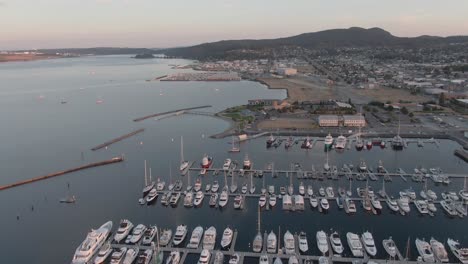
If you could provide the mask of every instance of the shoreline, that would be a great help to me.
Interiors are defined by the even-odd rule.
[[[266,89],[277,90],[285,90],[286,92],[286,98],[282,99],[283,100],[290,100],[290,93],[288,88],[271,87],[271,85],[264,81],[256,78],[257,79],[244,79],[246,80],[259,83],[266,86],[268,88]]]
[[[21,62],[29,62],[43,60],[48,60],[65,58],[68,56],[55,55],[39,56],[35,56],[11,55],[0,55],[0,63],[4,63]]]

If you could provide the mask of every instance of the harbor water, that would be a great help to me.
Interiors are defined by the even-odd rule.
[[[326,159],[322,141],[309,150],[300,149],[298,144],[288,151],[284,147],[265,149],[265,137],[241,143],[241,153],[229,154],[230,139],[212,139],[208,136],[221,132],[230,125],[225,121],[208,116],[182,115],[160,120],[149,119],[141,122],[132,122],[135,118],[155,113],[202,105],[213,105],[203,111],[217,112],[228,107],[247,103],[252,98],[286,98],[285,90],[269,90],[263,85],[253,82],[170,82],[146,81],[156,77],[185,70],[173,70],[169,65],[191,63],[184,60],[138,60],[125,56],[101,56],[0,64],[0,114],[2,146],[0,150],[0,185],[6,184],[121,155],[125,156],[124,162],[74,173],[0,192],[0,224],[2,228],[0,263],[68,263],[87,232],[109,220],[114,221],[114,231],[121,218],[127,218],[134,223],[155,224],[159,227],[175,229],[178,224],[187,224],[190,231],[198,225],[205,227],[215,226],[218,232],[218,248],[223,229],[228,225],[239,231],[235,250],[251,251],[250,245],[256,233],[257,209],[258,199],[248,197],[244,210],[233,210],[233,197],[223,210],[208,207],[208,196],[200,208],[183,208],[181,200],[177,208],[161,206],[160,197],[153,206],[140,206],[138,202],[144,183],[144,159],[151,168],[153,179],[160,178],[169,183],[171,167],[173,180],[180,179],[187,185],[187,177],[179,176],[180,136],[184,138],[185,158],[194,162],[197,167],[205,153],[214,157],[214,167],[221,168],[225,158],[229,157],[241,163],[247,152],[256,169],[265,169],[267,162],[274,162],[276,169],[289,169],[291,163],[299,162],[305,171],[315,164],[315,169],[321,169]],[[357,202],[358,212],[350,217],[333,202],[327,215],[311,209],[307,202],[305,212],[284,212],[279,201],[275,209],[261,211],[261,232],[281,229],[281,240],[286,229],[296,234],[303,230],[308,234],[310,254],[319,255],[314,235],[319,230],[339,232],[344,243],[346,232],[362,233],[368,229],[375,237],[379,257],[385,258],[381,240],[392,236],[403,254],[407,239],[411,239],[411,258],[417,257],[414,241],[417,237],[428,240],[432,237],[444,242],[449,237],[460,240],[463,245],[468,245],[467,218],[447,218],[439,205],[435,217],[419,216],[414,205],[408,217],[390,213],[385,206],[380,215],[369,215]],[[353,148],[340,153],[329,151],[329,164],[341,167],[343,163],[358,165],[361,160],[376,168],[380,159],[391,173],[400,167],[411,173],[415,167],[439,167],[446,173],[467,173],[468,165],[452,154],[459,144],[443,139],[439,144],[425,144],[424,148],[412,143],[401,152],[375,146],[370,150],[357,151]],[[411,187],[418,193],[424,185],[395,177],[393,182],[386,184],[386,192],[396,197],[399,191]],[[312,184],[316,193],[319,187],[349,188],[349,182],[344,177],[340,181],[293,180],[296,192],[299,181],[303,181],[306,186]],[[145,128],[144,132],[97,151],[90,151],[92,147],[140,128]],[[282,174],[277,179],[265,174],[263,179],[254,177],[258,192],[264,180],[266,185],[285,186],[291,181]],[[434,185],[430,180],[428,186],[439,195],[442,191],[463,189],[463,179],[453,179],[450,185]],[[215,180],[224,183],[224,176],[210,174],[202,178],[204,185]],[[76,204],[63,204],[58,201],[69,194],[76,195]],[[376,191],[381,188],[382,180],[380,176],[378,181],[369,183]],[[239,188],[248,178],[235,177]],[[353,193],[358,186],[365,187],[365,182],[353,182]],[[198,257],[190,255],[185,263],[194,263]],[[191,177],[194,182],[198,174],[193,172]],[[245,263],[259,263],[255,259]]]

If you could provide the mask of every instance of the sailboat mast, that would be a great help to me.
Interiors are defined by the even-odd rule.
[[[149,181],[151,184],[152,180],[152,170],[150,166],[149,171]]]
[[[181,136],[181,164],[184,160],[183,147],[183,136]]]
[[[227,187],[227,179],[226,172],[224,169],[224,177],[225,183],[225,187]]]
[[[405,260],[408,260],[409,259],[410,251],[410,237],[408,237],[407,243],[406,247]]]
[[[261,233],[261,228],[260,230],[261,226],[260,211],[260,209],[261,211],[260,206],[258,206],[258,233]]]
[[[145,182],[145,186],[147,186],[148,185],[147,180],[147,169],[146,160],[144,160],[144,170]]]
[[[279,225],[278,238],[278,253],[279,253],[281,248],[280,243],[281,245],[281,238],[280,240],[281,234],[281,229]]]

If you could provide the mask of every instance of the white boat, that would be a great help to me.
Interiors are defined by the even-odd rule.
[[[125,256],[126,252],[127,252],[127,248],[125,247],[123,247],[119,249],[121,250],[115,250],[112,254],[110,259],[110,263],[113,264],[120,264]]]
[[[259,206],[262,208],[265,206],[267,201],[266,200],[266,195],[262,194],[259,199]]]
[[[282,199],[283,206],[283,210],[291,210],[292,208],[292,197],[289,195],[287,194],[283,196]]]
[[[273,263],[274,264],[283,264],[282,260],[280,259],[282,258],[276,257]]]
[[[302,181],[301,183],[300,181],[299,188],[298,190],[300,195],[305,195],[305,187]]]
[[[269,259],[267,254],[262,254],[259,259],[259,264],[269,264]]]
[[[308,251],[308,243],[306,235],[306,233],[302,231],[299,235],[298,237],[299,249],[302,253],[304,253]]]
[[[269,204],[272,208],[273,207],[275,206],[277,202],[277,198],[275,194],[273,194],[269,196]]]
[[[293,256],[290,256],[288,260],[288,264],[299,264],[299,261],[295,255],[291,255]]]
[[[272,253],[276,253],[277,249],[277,238],[276,234],[272,231],[268,234],[267,239],[267,253],[274,254]]]
[[[338,149],[345,149],[347,141],[346,137],[343,136],[343,135],[339,135],[341,136],[338,136],[336,141],[335,148]]]
[[[143,235],[142,244],[145,245],[150,245],[153,241],[155,237],[158,230],[156,226],[152,226],[148,228],[147,228]]]
[[[259,230],[254,238],[252,245],[253,252],[258,253],[262,251],[263,245],[263,237]]]
[[[394,212],[398,212],[399,211],[399,207],[397,201],[393,199],[389,196],[387,196],[386,201],[386,203],[390,210]]]
[[[309,201],[312,208],[317,208],[318,204],[318,200],[315,196],[311,196],[310,198],[309,196]]]
[[[148,204],[150,204],[155,201],[158,196],[158,193],[156,188],[152,188],[148,194],[146,198],[147,205]]]
[[[172,230],[170,229],[164,229],[162,232],[162,234],[159,240],[159,245],[162,246],[167,246],[169,243],[172,237]]]
[[[348,232],[346,236],[347,237],[347,241],[351,251],[354,257],[363,257],[363,249],[362,244],[360,240],[358,235],[354,233]]]
[[[219,189],[219,185],[218,181],[215,180],[212,185],[211,188],[211,192],[215,193],[218,192]]]
[[[285,253],[288,254],[295,254],[295,242],[294,237],[288,230],[285,234],[284,237],[284,241]]]
[[[244,199],[242,195],[236,195],[234,199],[234,209],[243,209],[243,205]]]
[[[294,209],[297,210],[303,211],[305,207],[304,206],[304,197],[301,195],[297,195],[293,196],[294,198]]]
[[[248,186],[247,183],[245,183],[242,185],[241,192],[242,194],[246,194],[248,190]]]
[[[240,260],[240,255],[238,253],[234,253],[229,260],[229,264],[239,264]]]
[[[138,224],[133,230],[131,240],[130,238],[130,243],[135,244],[141,239],[145,232],[147,228],[146,226],[142,224]]]
[[[339,255],[343,254],[344,248],[341,241],[339,234],[335,231],[330,236],[330,243],[334,252]]]
[[[227,158],[224,162],[223,166],[223,170],[229,170],[231,166],[232,162],[233,161],[229,158]]]
[[[199,247],[201,240],[203,236],[203,229],[201,226],[197,226],[192,232],[189,242],[189,243],[187,246],[187,248],[191,248],[196,249]]]
[[[424,262],[435,262],[434,254],[433,253],[431,247],[429,243],[423,240],[421,240],[417,238],[415,242],[416,243],[416,247],[418,251],[419,254]]]
[[[196,206],[200,206],[202,204],[204,197],[204,193],[201,191],[197,191],[196,195],[195,196],[194,205]]]
[[[156,186],[157,191],[163,191],[165,187],[165,181],[161,181],[160,178],[158,178]]]
[[[231,244],[233,237],[233,230],[230,228],[228,227],[224,230],[223,235],[221,241],[221,246],[224,250],[224,248],[228,248]]]
[[[392,237],[387,238],[389,239],[384,239],[382,243],[385,250],[391,258],[395,259],[395,258],[397,254],[397,250],[396,245],[392,238]]]
[[[179,168],[181,173],[185,171],[188,167],[189,166],[189,162],[184,159],[183,142],[183,138],[181,135],[181,157],[180,166]]]
[[[317,263],[322,264],[329,264],[329,259],[327,257],[323,256],[322,256],[320,257],[319,258],[319,262]]]
[[[447,262],[449,262],[448,254],[446,250],[444,245],[440,242],[433,238],[431,238],[430,242],[431,248],[435,257],[438,261],[446,263]]]
[[[180,252],[176,251],[172,251],[166,261],[166,264],[179,264],[180,262]]]
[[[110,242],[106,242],[100,249],[95,259],[94,260],[94,264],[99,264],[104,263],[109,256],[112,252],[113,250],[111,245]]]
[[[202,159],[201,164],[201,168],[203,169],[207,169],[211,168],[213,162],[213,158],[205,154]]]
[[[122,263],[125,264],[132,264],[133,262],[136,258],[138,254],[138,249],[136,248],[129,248],[126,253]]]
[[[144,169],[145,185],[142,192],[144,197],[150,190],[154,188],[155,184],[155,182],[153,181],[151,181],[151,176],[149,180],[147,178],[147,174],[146,159],[144,162]]]
[[[212,226],[205,231],[203,238],[203,249],[212,250],[213,250],[215,245],[216,239],[216,228]]]
[[[250,170],[252,168],[252,164],[247,154],[246,153],[243,163],[243,169],[246,170]]]
[[[200,255],[198,262],[198,264],[209,264],[211,256],[211,254],[209,250],[205,249],[203,249]]]
[[[447,241],[447,243],[454,256],[458,258],[459,261],[464,264],[468,264],[468,248],[461,248],[459,242],[449,238]]]
[[[270,195],[275,194],[275,186],[273,185],[269,185],[268,188],[268,192]]]
[[[227,203],[229,198],[228,192],[226,186],[221,193],[219,201],[219,206],[222,207],[226,206]]]
[[[333,138],[330,133],[325,137],[324,144],[326,148],[331,148],[331,147],[333,144]]]
[[[429,214],[429,212],[426,200],[416,200],[414,203],[416,207],[420,214]]]
[[[330,206],[328,200],[324,198],[323,197],[320,201],[320,203],[321,207],[325,210],[328,210]]]
[[[307,188],[307,194],[310,196],[312,196],[314,192],[313,193],[313,189],[311,185],[308,185]]]
[[[150,261],[153,255],[153,250],[151,249],[146,249],[146,250],[139,254],[136,261],[137,264],[149,264]]]
[[[319,190],[319,195],[323,197],[326,195],[325,190],[323,187],[320,187]]]
[[[214,258],[213,264],[223,264],[224,262],[224,255],[221,251],[217,251]]]
[[[133,227],[133,225],[129,220],[125,219],[122,219],[120,223],[117,231],[114,237],[114,240],[118,243],[128,236]]]
[[[453,203],[445,200],[442,200],[440,203],[441,206],[449,216],[453,217],[458,215],[458,213],[453,205]]]
[[[373,257],[376,256],[377,252],[377,251],[373,237],[371,233],[367,231],[363,233],[361,237],[362,241],[363,244],[366,251],[369,255]]]
[[[192,207],[193,205],[193,193],[192,191],[188,191],[185,195],[184,200],[184,206],[187,207]]]
[[[382,206],[380,202],[377,198],[373,197],[370,200],[373,207],[377,210],[382,210],[383,207]]]
[[[409,199],[408,197],[400,197],[397,201],[398,205],[403,212],[408,213],[410,212]]]
[[[321,230],[316,233],[317,246],[319,250],[322,254],[324,254],[329,251],[328,245],[327,236],[325,232]]]
[[[174,246],[177,246],[181,244],[185,239],[187,232],[187,226],[185,225],[181,225],[177,226],[173,241]]]
[[[327,197],[332,198],[335,196],[334,193],[333,187],[327,187],[325,191],[327,196]]]

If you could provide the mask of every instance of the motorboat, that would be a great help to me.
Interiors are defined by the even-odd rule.
[[[138,248],[129,248],[126,253],[122,263],[125,264],[132,264],[137,257],[138,253]]]
[[[357,209],[356,211],[356,206],[354,201],[348,197],[346,199],[345,197],[345,201],[344,204],[347,209],[348,213],[356,213]]]
[[[274,264],[283,264],[282,260],[280,259],[282,258],[276,257],[273,263]]]
[[[433,253],[431,247],[429,243],[423,240],[421,240],[417,238],[415,241],[418,252],[424,262],[435,262],[434,254]]]
[[[247,154],[246,154],[244,158],[243,165],[243,169],[246,170],[250,170],[252,168],[252,164]]]
[[[120,264],[125,256],[127,251],[127,248],[125,247],[123,247],[118,250],[115,250],[112,254],[110,259],[110,263],[113,264]]]
[[[308,185],[307,188],[307,193],[310,197],[311,196],[314,194],[313,189],[311,185]]]
[[[440,242],[433,238],[431,238],[430,243],[432,251],[437,261],[444,262],[444,263],[449,262],[449,260],[447,252],[444,245]]]
[[[187,246],[187,248],[191,248],[196,249],[199,247],[201,240],[203,236],[203,229],[201,226],[197,226],[192,232],[189,242],[189,243]]]
[[[259,264],[269,264],[269,259],[267,254],[262,254],[259,259]]]
[[[218,202],[218,195],[217,193],[213,193],[213,195],[212,193],[209,201],[209,205],[212,207],[216,206],[216,205]]]
[[[346,236],[347,237],[347,241],[351,251],[354,257],[363,257],[363,247],[358,235],[354,233],[348,232]]]
[[[155,236],[158,231],[157,227],[155,226],[150,226],[150,227],[146,229],[143,235],[142,244],[145,245],[150,245],[153,241]]]
[[[154,202],[158,196],[158,193],[156,188],[152,188],[146,197],[146,200],[147,204],[150,204]]]
[[[277,249],[277,238],[276,234],[272,231],[268,234],[267,239],[267,253],[271,254],[276,253]]]
[[[246,194],[248,190],[248,186],[247,183],[245,183],[242,185],[241,192],[242,194]]]
[[[276,137],[274,137],[271,133],[266,142],[266,147],[268,148],[272,147],[272,146],[276,141]]]
[[[318,200],[315,196],[311,196],[310,198],[309,196],[309,201],[312,208],[317,208],[318,204]]]
[[[397,201],[398,205],[400,208],[404,213],[408,213],[410,212],[409,199],[408,197],[400,197]]]
[[[362,241],[363,244],[366,251],[369,255],[373,257],[376,256],[377,252],[377,250],[375,244],[374,239],[371,233],[367,231],[363,233],[361,237]]]
[[[136,264],[149,264],[150,261],[153,255],[153,250],[151,249],[146,249],[146,250],[139,254],[136,261]]]
[[[205,249],[203,249],[200,255],[198,262],[198,264],[209,264],[211,256],[211,254],[209,250]]]
[[[460,247],[460,243],[457,241],[449,238],[447,241],[447,243],[454,256],[462,263],[464,264],[468,264],[468,248],[462,248]]]
[[[330,236],[330,243],[334,252],[339,255],[343,254],[344,248],[341,241],[339,234],[335,231]]]
[[[305,232],[301,231],[298,237],[299,249],[302,253],[304,253],[308,251],[308,243],[307,239],[306,234]]]
[[[373,197],[370,200],[373,207],[377,210],[382,210],[383,207],[382,207],[381,203],[377,198]]]
[[[219,201],[219,206],[222,207],[226,206],[227,203],[229,198],[228,192],[226,186],[221,193]]]
[[[94,260],[94,264],[99,264],[104,263],[109,256],[112,252],[113,250],[111,245],[110,242],[106,242],[100,249],[95,259]]]
[[[114,236],[114,240],[118,243],[127,237],[131,230],[132,230],[133,226],[132,222],[126,219],[122,219],[120,223],[117,231],[115,235]]]
[[[320,204],[321,206],[324,210],[328,210],[330,206],[330,205],[327,199],[323,198],[320,200]]]
[[[234,209],[242,209],[244,199],[243,198],[241,195],[236,195],[234,199]]]
[[[258,253],[262,251],[263,245],[263,237],[260,231],[259,230],[254,238],[252,245],[253,252]]]
[[[170,197],[172,196],[172,192],[170,191],[168,191],[164,193],[161,197],[161,204],[165,206],[168,206],[170,201]]]
[[[326,195],[325,190],[323,187],[320,187],[319,190],[319,195],[323,197]]]
[[[194,205],[196,206],[200,206],[202,204],[204,197],[204,193],[201,191],[197,191],[196,195],[195,196]]]
[[[170,205],[174,207],[177,206],[179,200],[181,196],[181,193],[179,192],[175,192],[177,193],[172,193],[172,194],[169,201]]]
[[[287,230],[284,236],[284,241],[285,253],[288,254],[295,254],[295,240],[293,235]]]
[[[181,255],[180,257],[180,252],[178,251],[171,251],[171,252],[166,261],[166,264],[178,264],[180,263]]]
[[[202,157],[201,167],[204,169],[209,169],[211,166],[213,162],[213,158],[205,154],[203,158]]]
[[[427,207],[430,212],[434,213],[438,210],[437,209],[434,203],[432,202],[427,202]]]
[[[156,186],[157,191],[163,191],[165,187],[165,181],[162,181],[158,178]]]
[[[304,182],[300,182],[299,186],[298,191],[300,195],[305,195],[305,187],[303,183]]]
[[[215,245],[216,239],[216,228],[212,226],[205,231],[203,238],[203,249],[212,250],[213,250]]]
[[[269,196],[269,204],[272,208],[273,207],[275,206],[277,202],[277,198],[275,194],[273,194]]]
[[[223,170],[227,171],[228,170],[230,169],[232,162],[233,161],[229,158],[227,158],[224,162],[223,166]]]
[[[318,248],[321,253],[324,254],[329,251],[328,245],[327,236],[325,232],[321,230],[322,231],[318,231],[316,235],[317,245]]]
[[[266,195],[264,194],[262,194],[259,199],[259,205],[261,208],[265,206],[267,201],[266,200]]]
[[[174,246],[179,246],[185,239],[187,232],[187,226],[185,225],[180,225],[178,226],[177,226],[173,241]]]
[[[223,249],[228,248],[231,244],[233,237],[233,230],[230,228],[228,227],[224,230],[223,235],[221,241],[221,246]]]
[[[230,258],[228,263],[231,264],[239,264],[240,260],[240,255],[238,253],[234,253]]]
[[[299,262],[298,258],[294,255],[290,256],[288,260],[288,264],[299,264]]]
[[[325,191],[327,196],[327,197],[332,198],[336,195],[334,195],[333,187],[327,187]]]
[[[224,262],[224,255],[221,251],[217,251],[214,256],[214,259],[213,264],[223,264]]]
[[[453,217],[458,215],[458,213],[456,209],[454,207],[452,202],[449,202],[445,200],[442,200],[440,203],[441,206],[449,216]]]
[[[159,241],[160,246],[167,246],[169,243],[172,237],[172,230],[170,229],[165,229],[161,231],[163,232],[162,233],[160,238]]]
[[[216,181],[213,181],[213,183],[211,187],[211,192],[215,193],[218,192],[219,188],[219,184],[218,181],[214,180]]]
[[[397,248],[395,243],[392,238],[392,237],[387,238],[389,239],[384,239],[382,243],[385,250],[391,258],[395,259],[397,254]]]
[[[429,214],[429,212],[426,200],[416,200],[414,203],[416,207],[420,214]]]
[[[327,257],[323,256],[321,256],[320,258],[319,256],[319,260],[318,263],[321,264],[329,264],[329,259]]]
[[[196,192],[200,191],[202,186],[202,182],[201,178],[197,178],[194,185],[193,190]]]
[[[394,212],[398,212],[399,211],[399,207],[397,201],[393,199],[389,196],[388,195],[385,201],[389,209]]]
[[[186,192],[184,199],[184,206],[187,207],[192,207],[193,205],[193,192],[191,191],[187,191],[189,192]]]

